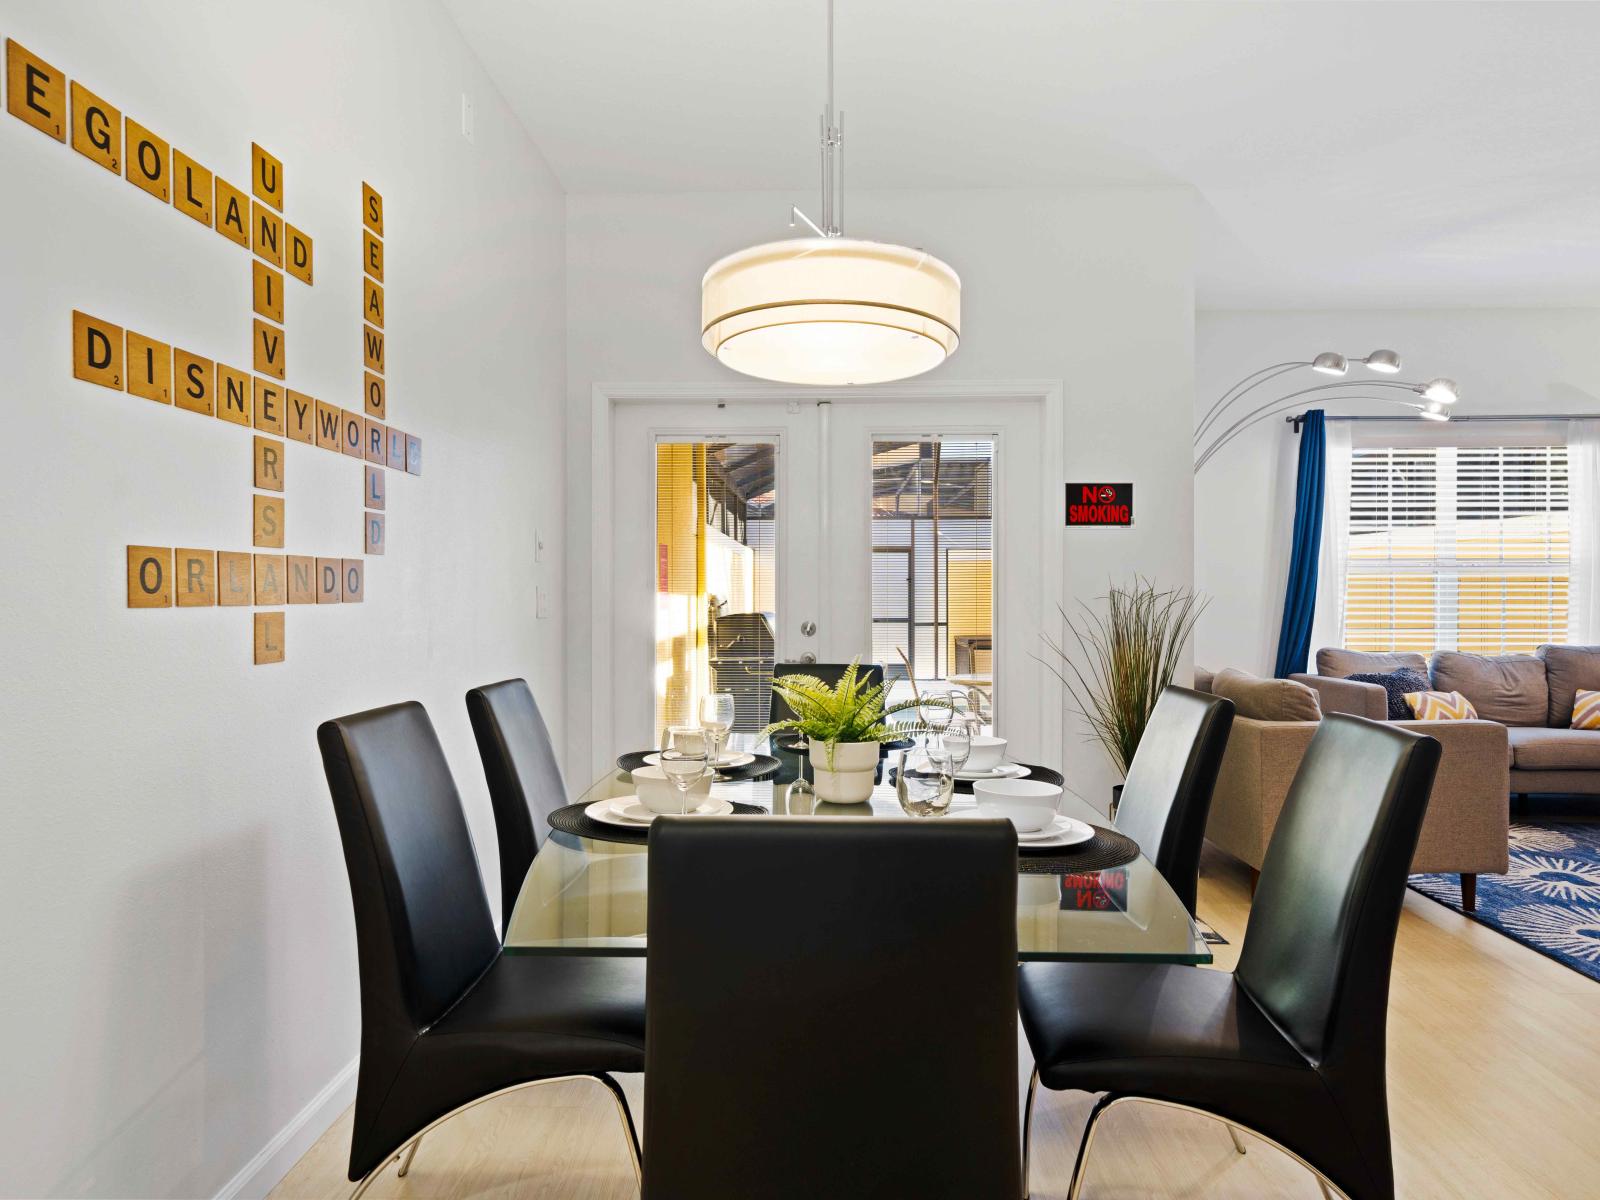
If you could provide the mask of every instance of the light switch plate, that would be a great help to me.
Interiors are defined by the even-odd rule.
[[[551,601],[550,594],[547,589],[540,587],[536,589],[536,619],[548,619],[551,615]]]

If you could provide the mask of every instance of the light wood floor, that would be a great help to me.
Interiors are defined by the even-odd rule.
[[[1418,895],[1408,894],[1400,930],[1389,1019],[1390,1100],[1399,1195],[1404,1198],[1575,1199],[1600,1196],[1600,986]],[[395,1179],[392,1165],[368,1197],[492,1197],[496,1200],[625,1200],[638,1195],[612,1102],[598,1086],[563,1082],[504,1097],[458,1117],[428,1137],[407,1179]],[[1129,1105],[1109,1114],[1097,1139],[1085,1192],[1089,1200],[1319,1198],[1315,1180],[1286,1156],[1251,1138],[1244,1158],[1235,1154],[1223,1127],[1201,1116]],[[1092,1096],[1042,1092],[1035,1127],[1034,1198],[1056,1200],[1065,1195],[1075,1149]],[[1218,967],[1231,968],[1247,922],[1249,898],[1243,870],[1222,857],[1208,855],[1203,867],[1199,914],[1232,943],[1218,949]],[[350,1117],[347,1111],[272,1192],[273,1200],[344,1197]],[[642,1112],[641,1078],[624,1078],[636,1113]]]

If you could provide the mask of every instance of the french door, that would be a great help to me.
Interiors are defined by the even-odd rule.
[[[992,700],[996,730],[1011,740],[1013,757],[1059,759],[1059,687],[1033,658],[1054,607],[1060,577],[1045,538],[1054,535],[1055,473],[1049,468],[1046,412],[1040,399],[886,401],[852,396],[820,400],[768,399],[693,403],[617,403],[611,421],[613,482],[611,679],[608,728],[595,730],[595,753],[657,743],[666,725],[694,720],[697,698],[711,690],[734,692],[738,713],[734,732],[752,736],[765,724],[771,672],[777,663],[842,663],[854,658],[884,664],[895,696],[910,695],[910,677],[922,688],[979,688]]]

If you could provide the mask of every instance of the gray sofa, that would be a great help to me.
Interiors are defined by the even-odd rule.
[[[1318,691],[1324,711],[1350,712],[1382,720],[1387,715],[1387,698],[1382,686],[1344,678],[1357,673],[1385,673],[1405,666],[1427,674],[1434,690],[1460,692],[1472,703],[1480,718],[1506,726],[1509,758],[1508,790],[1511,794],[1562,793],[1600,795],[1600,730],[1576,730],[1569,728],[1576,691],[1600,689],[1600,646],[1545,644],[1532,655],[1485,656],[1438,650],[1427,661],[1419,654],[1374,654],[1338,649],[1321,649],[1316,653],[1317,675],[1293,675]]]

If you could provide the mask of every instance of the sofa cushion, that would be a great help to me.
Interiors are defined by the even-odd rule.
[[[1213,678],[1212,693],[1233,702],[1237,716],[1261,721],[1320,721],[1322,713],[1316,693],[1306,685],[1288,679],[1264,679],[1234,668],[1225,668]]]
[[[1399,652],[1371,653],[1335,648],[1322,648],[1317,651],[1316,658],[1317,674],[1344,677],[1358,672],[1369,673],[1385,673],[1404,668],[1427,672],[1427,661],[1420,653]]]
[[[1600,731],[1519,727],[1507,729],[1513,765],[1517,770],[1600,770]]]
[[[1433,653],[1429,666],[1434,690],[1460,692],[1471,702],[1481,718],[1516,727],[1545,726],[1548,720],[1549,700],[1544,661],[1533,655],[1486,656],[1441,650]]]
[[[1600,690],[1579,689],[1575,696],[1570,724],[1571,729],[1600,731]]]
[[[1410,719],[1413,713],[1405,698],[1407,693],[1424,692],[1432,687],[1426,672],[1408,668],[1403,668],[1389,673],[1359,672],[1345,677],[1348,681],[1372,683],[1384,687],[1386,694],[1386,715],[1388,720],[1400,721]]]
[[[1555,729],[1570,726],[1576,690],[1600,690],[1600,646],[1546,644],[1537,647],[1536,654],[1545,664],[1548,690],[1548,725]]]
[[[1207,667],[1196,666],[1193,673],[1194,677],[1193,684],[1194,690],[1207,693],[1212,693],[1215,673]]]
[[[1405,701],[1417,720],[1427,722],[1454,720],[1476,720],[1478,716],[1470,701],[1459,692],[1421,691],[1406,694]]]

